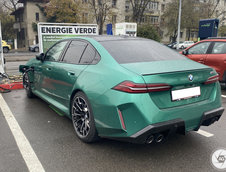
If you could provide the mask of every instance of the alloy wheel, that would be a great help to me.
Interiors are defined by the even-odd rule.
[[[72,116],[73,124],[77,134],[81,137],[85,137],[89,134],[90,128],[90,111],[87,102],[81,97],[75,97],[72,103]]]
[[[29,90],[29,80],[28,75],[29,74],[25,73],[23,79],[23,85],[26,90]]]

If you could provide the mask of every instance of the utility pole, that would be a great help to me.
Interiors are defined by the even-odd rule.
[[[178,22],[178,28],[177,41],[177,46],[176,46],[178,50],[179,48],[180,35],[180,31],[181,19],[181,8],[182,0],[179,0],[179,9]]]

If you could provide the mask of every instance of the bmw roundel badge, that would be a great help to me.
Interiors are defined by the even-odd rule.
[[[188,77],[189,81],[193,81],[194,78],[192,74],[191,73]]]

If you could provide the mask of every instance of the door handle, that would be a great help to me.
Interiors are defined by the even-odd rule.
[[[51,68],[46,68],[46,70],[51,71]]]
[[[70,76],[74,76],[76,74],[73,72],[68,72],[69,77]]]

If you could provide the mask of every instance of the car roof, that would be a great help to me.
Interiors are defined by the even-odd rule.
[[[73,39],[80,38],[80,39],[85,38],[91,38],[98,42],[113,41],[129,40],[151,40],[149,39],[148,39],[137,37],[128,36],[124,35],[125,36],[120,36],[104,35],[96,35],[92,36],[81,36],[73,38],[69,38],[69,39]]]

